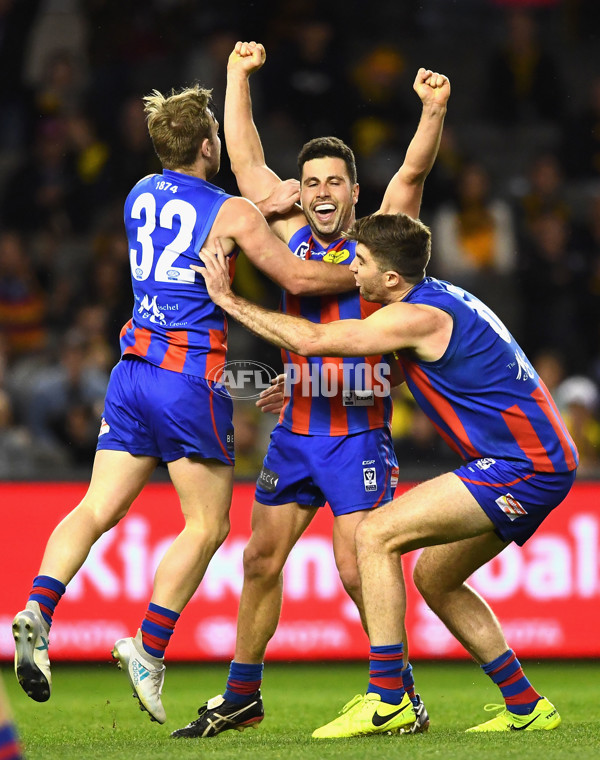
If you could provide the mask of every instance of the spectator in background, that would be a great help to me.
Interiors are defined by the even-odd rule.
[[[47,118],[73,115],[82,109],[85,87],[85,80],[82,74],[82,67],[76,60],[72,51],[61,49],[50,50],[41,68],[41,78],[33,93],[33,106],[37,117]]]
[[[2,207],[4,221],[22,232],[40,231],[47,229],[62,233],[73,230],[73,210],[72,205],[75,182],[67,157],[68,146],[65,121],[61,118],[45,119],[39,125],[32,151],[16,169],[5,185]]]
[[[130,189],[140,178],[153,173],[160,173],[162,169],[154,151],[147,130],[142,100],[136,96],[131,96],[123,102],[118,118],[118,133],[116,137],[111,165],[111,184],[114,195],[122,203]]]
[[[586,264],[586,273],[582,292],[583,324],[585,325],[584,338],[586,342],[585,354],[598,380],[600,380],[600,190],[589,198],[586,213],[586,224],[583,231],[582,243]]]
[[[536,219],[531,228],[532,238],[530,243],[523,251],[522,271],[520,279],[523,308],[523,346],[525,351],[530,351],[537,346],[549,346],[548,342],[565,356],[569,366],[580,366],[584,353],[586,327],[582,322],[582,295],[585,291],[585,269],[583,256],[571,247],[570,225],[562,216],[547,212]]]
[[[24,82],[24,61],[31,31],[37,15],[41,0],[0,0],[0,95],[2,99],[2,107],[0,115],[0,144],[3,150],[14,150],[23,147],[29,136],[27,117],[30,93]]]
[[[551,153],[541,153],[534,158],[528,168],[526,190],[517,200],[516,206],[519,228],[519,233],[522,244],[528,244],[532,237],[536,236],[534,228],[537,221],[540,217],[548,215],[553,216],[565,222],[570,221],[572,214],[572,209],[568,200],[562,167],[557,156]]]
[[[87,417],[95,432],[93,444],[97,444],[97,421],[101,416],[108,379],[107,373],[92,365],[90,361],[88,340],[78,330],[72,330],[64,336],[58,360],[53,366],[43,369],[32,382],[31,397],[27,406],[27,426],[36,440],[47,447],[60,446],[73,447],[73,463],[79,462],[78,448],[90,444],[83,435],[82,415]],[[86,460],[91,463],[94,448]]]
[[[277,92],[277,110],[290,114],[302,114],[298,124],[302,131],[300,137],[301,141],[306,141],[318,134],[345,136],[345,111],[347,107],[343,58],[340,54],[335,28],[328,20],[308,18],[300,20],[292,29],[290,41],[271,56],[265,80],[265,92]],[[270,108],[270,103],[265,101],[265,106]]]
[[[35,467],[32,463],[32,439],[29,433],[23,426],[15,424],[12,399],[7,391],[0,387],[0,479],[16,479],[29,477],[35,473]],[[4,756],[0,752],[0,757]]]
[[[534,355],[532,363],[534,367],[540,376],[553,397],[558,387],[566,375],[566,367],[564,357],[557,351],[553,349],[541,349]]]
[[[66,119],[65,126],[67,135],[69,158],[72,165],[73,183],[73,226],[75,232],[83,233],[88,232],[99,215],[110,202],[111,192],[109,171],[111,151],[109,145],[99,137],[91,119],[82,113],[74,113]]]
[[[257,479],[262,466],[264,446],[268,443],[268,436],[263,435],[261,414],[249,400],[234,401],[233,419],[235,435],[236,478]],[[276,423],[276,418],[272,418],[272,423]]]
[[[434,215],[432,223],[434,246],[432,269],[444,279],[450,279],[456,284],[472,292],[488,304],[512,329],[519,319],[514,307],[515,299],[509,296],[514,289],[513,274],[516,268],[517,256],[517,244],[512,211],[508,203],[492,194],[490,176],[484,165],[478,162],[470,162],[463,167],[457,178],[454,194],[454,200],[442,206]]]
[[[40,285],[34,265],[21,234],[15,231],[0,232],[0,330],[5,336],[7,351],[10,360],[40,351],[45,348],[47,335],[45,321],[46,299]]]
[[[484,116],[498,124],[509,126],[522,125],[537,121],[547,121],[559,125],[564,117],[565,103],[558,62],[554,55],[544,49],[539,39],[539,32],[535,17],[530,10],[523,8],[513,8],[506,11],[506,35],[499,46],[492,52],[487,65],[486,81],[493,83],[493,87],[486,88],[487,96]]]
[[[579,474],[600,476],[600,422],[598,415],[600,397],[597,385],[589,377],[575,375],[567,378],[558,387],[556,393],[556,402],[564,418],[568,429],[578,449],[580,457]]]
[[[411,135],[403,133],[403,125],[413,121],[412,110],[407,104],[404,94],[407,88],[404,79],[406,64],[404,57],[395,46],[388,44],[377,44],[372,47],[359,59],[350,72],[353,88],[349,95],[346,107],[351,119],[351,141],[356,153],[357,164],[361,180],[361,200],[367,213],[378,208],[389,178],[390,167],[402,164],[406,143]]]

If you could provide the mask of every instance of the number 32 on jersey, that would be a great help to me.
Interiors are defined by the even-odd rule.
[[[188,202],[177,199],[170,199],[160,211],[159,222],[160,229],[172,230],[175,217],[179,218],[180,226],[179,230],[173,239],[165,245],[158,257],[154,271],[154,280],[160,282],[180,282],[193,283],[195,279],[195,272],[187,267],[175,267],[174,263],[179,256],[190,248],[197,217],[196,209]],[[132,207],[130,218],[141,221],[143,215],[145,222],[138,227],[137,238],[141,250],[130,248],[130,264],[133,277],[140,282],[146,280],[151,274],[155,256],[155,247],[152,235],[156,228],[156,199],[152,193],[146,192],[137,197]]]

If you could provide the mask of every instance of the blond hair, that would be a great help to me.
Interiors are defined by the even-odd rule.
[[[143,98],[149,133],[156,153],[165,169],[189,168],[195,163],[203,140],[211,137],[211,127],[214,120],[211,90],[206,89],[197,84],[177,92],[174,90],[166,96],[156,90]]]

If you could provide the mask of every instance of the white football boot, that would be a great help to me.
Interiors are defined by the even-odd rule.
[[[38,602],[29,601],[24,609],[15,616],[12,626],[13,637],[15,642],[15,672],[20,685],[30,698],[39,702],[45,702],[50,698],[51,686],[51,672],[48,652],[49,638],[49,626],[42,616]]]
[[[151,720],[164,725],[166,718],[166,714],[161,701],[161,695],[165,673],[165,666],[162,658],[156,658],[145,651],[142,644],[141,630],[138,630],[136,637],[129,637],[118,640],[113,647],[112,656],[117,662],[119,668],[126,671],[131,685],[134,691],[133,696],[137,698],[141,709],[148,712]]]

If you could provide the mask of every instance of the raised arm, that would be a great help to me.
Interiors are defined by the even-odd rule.
[[[417,73],[413,87],[421,99],[423,107],[419,125],[408,147],[403,164],[391,180],[386,190],[379,213],[404,213],[414,218],[419,216],[424,183],[436,159],[441,138],[447,103],[450,93],[450,82],[444,75],[421,68]]]
[[[281,217],[281,209],[274,209],[266,199],[272,198],[275,190],[283,181],[267,166],[261,141],[253,119],[249,77],[261,68],[267,58],[264,48],[260,43],[237,42],[228,60],[226,93],[224,115],[224,130],[228,153],[233,171],[241,194],[256,203],[269,219],[273,231],[286,242],[305,219],[300,208],[291,203],[288,211]],[[292,228],[288,223],[291,219]]]
[[[219,240],[224,239],[227,251],[236,245],[245,253],[253,264],[286,291],[294,295],[323,295],[344,292],[356,289],[355,279],[348,266],[318,261],[304,261],[294,255],[285,244],[273,234],[263,216],[251,202],[244,198],[233,197],[225,201],[218,213],[205,246],[209,249],[216,250],[219,245]]]

